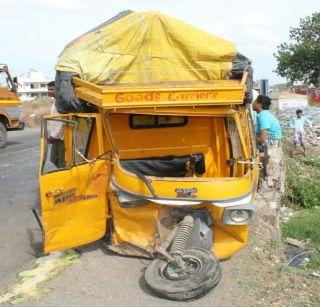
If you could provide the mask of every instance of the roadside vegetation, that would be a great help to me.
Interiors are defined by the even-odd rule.
[[[311,158],[301,158],[297,155],[296,157],[287,159],[287,191],[286,195],[287,201],[291,205],[306,208],[311,208],[320,205],[320,158],[313,157]]]
[[[285,142],[287,180],[286,185],[285,206],[294,211],[294,216],[287,221],[281,224],[282,235],[283,239],[290,238],[296,239],[304,243],[305,248],[310,252],[311,261],[303,270],[306,272],[311,270],[315,271],[320,269],[320,168],[319,147],[309,148],[309,157],[304,157],[298,154],[294,156],[291,155],[291,147],[288,135]]]
[[[320,306],[319,286],[320,282],[320,164],[320,146],[309,148],[309,157],[304,157],[302,151],[291,157],[292,149],[289,132],[284,129],[284,147],[286,163],[286,193],[281,205],[280,212],[280,234],[278,230],[279,222],[278,218],[270,208],[267,199],[261,199],[259,203],[260,208],[257,212],[254,224],[251,230],[251,236],[248,246],[249,253],[243,253],[237,260],[234,266],[233,275],[242,290],[249,297],[249,306]],[[296,257],[303,259],[305,255],[309,260],[300,262],[297,267],[291,263]],[[292,239],[302,245],[299,247],[286,244],[287,237]],[[286,213],[282,216],[281,209]]]
[[[320,246],[320,208],[313,208],[311,209],[303,209],[298,211],[293,218],[287,222],[282,224],[282,228],[283,236],[288,237],[295,238],[299,240],[309,240],[311,242]]]

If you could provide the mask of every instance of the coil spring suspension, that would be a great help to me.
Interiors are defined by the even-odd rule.
[[[175,238],[172,244],[172,246],[170,252],[173,255],[177,255],[182,256],[185,249],[188,241],[192,232],[193,226],[193,217],[190,215],[186,215],[178,227],[178,230]]]

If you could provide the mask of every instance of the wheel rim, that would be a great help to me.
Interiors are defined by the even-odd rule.
[[[5,137],[1,130],[0,131],[0,142],[4,140],[5,138]]]
[[[185,269],[180,269],[174,264],[170,262],[165,264],[162,269],[162,274],[166,279],[173,280],[181,280],[189,278],[192,275],[198,273],[201,268],[201,262],[198,258],[189,256],[187,257],[183,257],[183,261],[185,266]]]

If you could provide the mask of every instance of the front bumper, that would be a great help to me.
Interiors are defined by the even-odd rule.
[[[24,130],[25,126],[25,123],[22,121],[18,119],[16,120],[12,120],[11,123],[12,123],[11,126],[7,127],[7,130],[10,131]]]

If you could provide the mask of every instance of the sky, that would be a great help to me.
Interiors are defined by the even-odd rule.
[[[286,81],[275,74],[276,62],[273,55],[276,51],[279,44],[288,40],[290,27],[295,27],[299,25],[299,20],[320,10],[320,0],[295,1],[283,0],[256,1],[250,0],[188,0],[184,1],[174,0],[118,0],[114,1],[102,0],[0,0],[0,63],[7,63],[13,75],[19,75],[25,73],[29,67],[35,68],[41,71],[51,78],[54,78],[54,68],[59,54],[68,43],[79,36],[124,10],[130,9],[136,11],[158,11],[170,16],[181,20],[207,32],[232,41],[237,44],[237,49],[253,61],[254,79],[268,78],[271,85]]]

